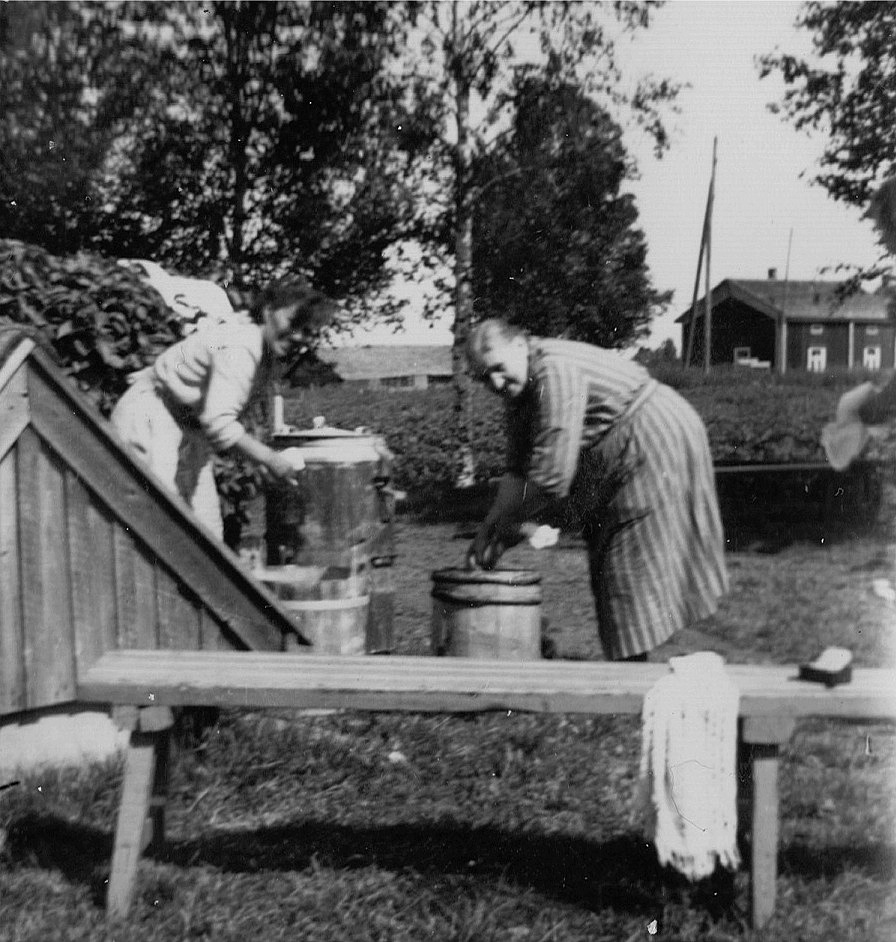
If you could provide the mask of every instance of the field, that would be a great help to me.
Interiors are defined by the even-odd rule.
[[[436,717],[377,714],[266,714],[227,712],[198,739],[182,745],[172,778],[167,846],[141,866],[137,904],[127,924],[106,926],[101,906],[121,771],[117,763],[32,777],[0,793],[0,821],[8,835],[0,860],[0,940],[271,940],[573,942],[633,942],[638,939],[890,942],[896,937],[896,737],[891,727],[814,722],[801,724],[782,764],[782,827],[778,907],[774,919],[762,934],[749,931],[746,873],[691,886],[658,868],[633,811],[639,748],[638,722],[630,718],[535,717],[522,715]],[[889,592],[896,562],[892,528],[884,523],[872,533],[817,543],[795,543],[771,554],[761,544],[728,555],[733,589],[716,616],[676,637],[655,658],[711,647],[732,661],[797,663],[833,643],[849,646],[860,665],[893,664],[896,606]],[[461,563],[467,540],[458,524],[425,526],[404,520],[398,526],[396,652],[428,652],[431,572]],[[551,551],[514,550],[506,565],[542,571],[550,635],[562,657],[599,658],[582,548],[572,538]]]

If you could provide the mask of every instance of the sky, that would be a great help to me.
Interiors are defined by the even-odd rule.
[[[648,264],[655,288],[674,292],[668,312],[653,323],[646,345],[656,347],[669,337],[680,345],[680,327],[673,322],[692,302],[712,162],[713,140],[718,140],[711,251],[711,284],[730,277],[765,278],[771,268],[790,279],[837,278],[822,269],[842,263],[867,266],[880,257],[870,222],[862,218],[862,209],[831,201],[824,190],[809,181],[824,146],[823,138],[808,136],[768,110],[768,104],[782,100],[784,84],[776,75],[760,80],[756,59],[776,49],[804,56],[810,53],[810,34],[793,26],[802,4],[777,0],[673,0],[655,12],[652,24],[633,39],[619,42],[619,63],[631,80],[646,73],[688,84],[679,95],[680,113],[667,115],[672,145],[661,159],[654,158],[649,142],[634,131],[627,132],[626,142],[641,175],[628,189],[635,195],[648,247]],[[409,316],[405,332],[373,331],[354,342],[451,343],[450,324],[419,328]]]

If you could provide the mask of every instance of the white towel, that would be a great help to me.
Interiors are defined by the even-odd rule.
[[[726,673],[723,659],[710,651],[669,659],[670,673],[659,680],[645,696],[642,715],[642,746],[640,770],[640,807],[646,813],[648,828],[653,830],[655,846],[660,864],[672,866],[692,881],[711,875],[718,864],[733,870],[740,862],[737,847],[737,732],[739,690]]]

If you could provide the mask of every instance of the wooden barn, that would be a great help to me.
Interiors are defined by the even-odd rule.
[[[860,291],[844,294],[842,282],[779,280],[772,268],[767,279],[725,279],[713,287],[710,298],[710,361],[711,365],[736,363],[773,369],[781,373],[795,370],[820,372],[839,368],[892,369],[896,363],[896,317],[893,313],[891,292],[886,284],[875,293]],[[691,306],[676,319],[682,328],[681,350],[687,351],[690,331],[694,329],[692,363],[704,364],[706,297],[698,299],[695,318]]]
[[[107,651],[124,648],[207,650],[253,649],[279,652],[296,629],[275,598],[245,570],[241,561],[203,527],[184,503],[168,494],[128,452],[112,427],[41,348],[18,328],[0,327],[0,644],[0,722],[14,714],[65,704],[75,699],[77,677]]]
[[[330,365],[344,382],[370,387],[381,387],[397,391],[427,388],[434,385],[443,385],[451,382],[453,377],[452,347],[442,345],[394,345],[342,347],[318,351],[319,357]]]

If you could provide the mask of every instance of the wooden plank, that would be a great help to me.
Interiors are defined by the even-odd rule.
[[[66,475],[66,503],[68,518],[69,559],[71,568],[72,602],[75,639],[75,657],[78,665],[89,665],[104,652],[117,646],[117,600],[115,574],[115,558],[112,521],[96,502],[92,501],[89,492],[75,475],[70,472]]]
[[[747,463],[726,465],[722,464],[714,464],[714,471],[717,475],[736,474],[744,475],[755,474],[771,474],[817,472],[824,472],[837,473],[825,462],[781,463]]]
[[[200,631],[201,635],[201,649],[205,651],[230,652],[242,650],[242,646],[238,643],[239,639],[229,631],[227,627],[219,623],[207,608],[202,608],[200,613],[201,617]]]
[[[63,471],[29,427],[19,437],[19,494],[22,524],[19,531],[25,647],[26,705],[31,708],[62,703],[73,699],[75,691],[75,655],[65,511],[65,492]]]
[[[122,529],[120,525],[114,525],[113,533],[115,584],[117,601],[118,623],[118,645],[123,648],[154,648],[158,646],[155,575],[154,567],[140,551],[132,537]]]
[[[295,654],[135,651],[106,653],[97,664],[79,676],[79,696],[91,701],[145,704],[298,707],[454,712],[501,710],[584,713],[640,713],[645,693],[669,670],[665,664],[617,664],[605,662],[545,661],[518,662],[426,657],[350,657]],[[896,719],[896,670],[856,669],[851,684],[829,690],[818,685],[796,683],[796,666],[729,666],[728,671],[740,690],[741,716],[826,716],[860,719]]]
[[[743,721],[741,727],[741,739],[744,743],[753,744],[773,744],[782,745],[790,740],[795,730],[795,720],[791,718],[764,715],[746,717]]]
[[[163,648],[198,650],[202,648],[201,619],[201,610],[198,600],[192,600],[185,595],[185,590],[175,578],[163,568],[159,566],[158,575],[159,646]]]
[[[33,427],[66,461],[94,494],[99,495],[115,517],[161,561],[191,588],[221,623],[226,625],[245,646],[259,650],[281,650],[283,634],[291,630],[291,621],[273,597],[242,568],[239,559],[198,522],[183,502],[168,494],[158,480],[127,451],[112,429],[39,351],[34,351],[28,386]]]
[[[752,925],[756,928],[762,928],[772,916],[775,907],[779,829],[779,804],[778,785],[779,747],[775,745],[755,745],[751,751],[753,794],[751,852],[751,903]]]
[[[0,713],[16,712],[24,709],[26,702],[25,675],[25,642],[23,625],[19,551],[19,504],[16,469],[17,451],[9,451],[0,461]]]
[[[115,834],[113,856],[107,899],[108,916],[118,919],[127,913],[133,898],[136,881],[138,863],[143,849],[144,827],[149,811],[151,797],[155,780],[157,741],[162,737],[167,738],[167,733],[146,733],[135,731],[131,735],[126,755],[124,777]]]
[[[24,369],[20,369],[7,380],[6,386],[0,387],[0,458],[6,455],[13,446],[21,433],[30,421],[30,415],[28,403],[26,373]]]
[[[21,372],[20,368],[24,362],[35,348],[35,342],[30,338],[23,336],[20,337],[16,346],[12,348],[8,354],[4,356],[0,365],[0,390],[4,389],[14,376]]]
[[[155,733],[169,730],[174,724],[174,713],[170,708],[158,706],[140,708],[138,715],[137,729],[146,733]]]

